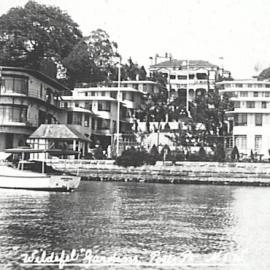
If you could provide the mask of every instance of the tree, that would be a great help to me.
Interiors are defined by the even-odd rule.
[[[131,58],[129,58],[126,64],[123,65],[121,69],[121,79],[124,80],[146,80],[146,72],[144,66],[141,66],[141,67],[136,63],[133,62]]]
[[[74,46],[82,37],[81,31],[79,29],[77,24],[72,20],[70,16],[56,7],[43,5],[37,3],[33,1],[29,1],[24,7],[18,7],[10,9],[8,12],[0,17],[0,64],[5,65],[20,66],[40,70],[40,63],[45,59],[49,59],[58,65],[62,65],[62,59],[66,57],[72,50]]]
[[[156,93],[148,93],[145,98],[145,102],[141,105],[138,113],[141,121],[145,120],[146,122],[146,126],[149,126],[149,122],[158,122],[158,130],[160,130],[160,123],[161,121],[165,121],[167,110],[167,94],[166,89],[160,87],[160,91]]]
[[[269,67],[265,69],[259,74],[258,79],[259,80],[269,80],[270,78],[270,67]]]
[[[64,65],[67,69],[67,73],[69,78],[72,83],[77,82],[90,82],[90,81],[95,83],[105,81],[111,76],[114,78],[117,76],[117,70],[115,66],[115,57],[120,56],[117,52],[117,43],[111,41],[109,36],[103,29],[98,29],[92,32],[88,37],[84,37],[74,48],[70,54],[64,59]]]

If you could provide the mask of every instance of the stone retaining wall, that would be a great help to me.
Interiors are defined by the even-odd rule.
[[[68,161],[61,161],[52,164],[57,168],[66,171],[72,172],[81,175],[83,180],[116,181],[130,181],[164,183],[192,183],[196,184],[200,183],[209,184],[251,185],[257,185],[270,186],[270,163],[228,163],[206,162],[178,162],[174,165],[170,162],[160,162],[153,166],[148,165],[139,167],[129,167],[127,168],[116,166],[113,161],[97,161],[73,160],[72,162]]]

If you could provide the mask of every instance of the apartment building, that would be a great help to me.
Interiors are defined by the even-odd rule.
[[[233,81],[226,81],[218,83],[217,84],[222,95],[226,95],[233,104],[233,108],[229,111],[227,111],[228,118],[233,125],[232,134],[232,145],[236,145],[242,156],[250,156],[251,151],[256,154],[265,159],[269,159],[270,141],[270,82],[253,80],[237,80]]]
[[[141,103],[144,92],[143,83],[141,84],[136,83],[137,87],[134,88],[126,82],[121,82],[121,87],[111,86],[89,87],[85,83],[83,87],[74,89],[71,96],[63,96],[63,100],[61,103],[61,107],[68,110],[67,124],[71,125],[84,135],[88,134],[91,138],[94,145],[98,140],[105,150],[110,145],[114,145],[115,133],[117,132],[118,102],[117,96],[119,92],[119,100],[120,112],[119,116],[120,124],[120,134],[127,134],[131,133],[134,122],[135,112]],[[85,123],[83,128],[81,123]]]
[[[9,67],[1,66],[0,69],[0,151],[4,149],[18,146],[25,145],[27,137],[38,127],[42,124],[49,124],[64,123],[66,120],[66,114],[64,110],[60,108],[60,98],[63,93],[68,90],[67,88],[55,80],[35,70],[17,67]]]
[[[167,79],[167,87],[169,95],[169,100],[172,101],[176,98],[179,98],[181,104],[188,112],[188,103],[195,100],[196,96],[203,95],[209,91],[215,89],[215,85],[216,81],[221,80],[221,78],[226,79],[230,78],[230,72],[220,68],[216,65],[211,64],[207,61],[199,60],[179,60],[172,59],[150,66],[150,73],[158,72],[162,73]]]

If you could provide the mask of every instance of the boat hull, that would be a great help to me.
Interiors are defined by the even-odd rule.
[[[66,174],[60,175],[51,175],[36,173],[29,171],[22,171],[6,166],[0,166],[0,188],[13,189],[24,189],[29,190],[48,191],[71,192],[75,190],[79,186],[80,182],[80,176],[64,175]]]

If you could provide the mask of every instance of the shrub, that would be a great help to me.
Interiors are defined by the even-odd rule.
[[[98,160],[101,160],[106,158],[107,157],[103,154],[103,150],[101,146],[98,146],[94,151],[94,158]]]
[[[239,160],[240,157],[239,152],[237,146],[234,146],[234,147],[231,153],[231,159],[234,160]]]
[[[215,151],[214,160],[215,161],[219,162],[223,162],[225,159],[225,155],[224,146],[221,144],[217,144]]]
[[[160,159],[160,155],[158,151],[158,149],[155,144],[154,144],[151,149],[150,151],[150,155],[154,157],[152,158],[155,158],[156,161]]]
[[[207,161],[208,159],[205,149],[201,146],[199,150],[198,155],[200,161]]]
[[[133,148],[131,148],[122,152],[121,156],[117,157],[116,161],[116,165],[122,166],[125,167],[132,166],[137,167],[146,164],[154,165],[156,161],[154,157],[150,154],[145,151],[141,150],[136,150]]]

